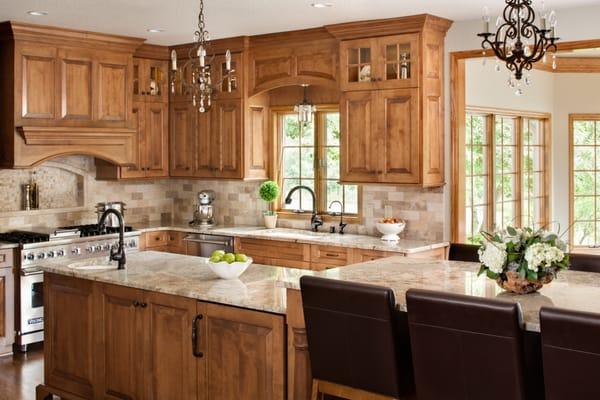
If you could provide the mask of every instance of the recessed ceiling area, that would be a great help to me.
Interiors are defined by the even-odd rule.
[[[424,13],[429,13],[458,21],[480,18],[483,7],[487,6],[492,14],[497,14],[505,5],[503,0],[331,0],[324,1],[307,0],[205,0],[206,25],[213,38],[269,33],[314,27],[349,21],[396,17]],[[0,21],[12,20],[147,38],[149,43],[162,44],[175,44],[193,41],[192,35],[197,22],[199,0],[30,0],[0,0]],[[546,8],[556,9],[597,4],[598,0],[546,0]],[[30,15],[28,11],[39,11],[48,13],[42,16]],[[314,7],[315,3],[331,5],[323,7]],[[534,2],[537,8],[541,4],[539,0]],[[149,32],[150,28],[163,32]]]

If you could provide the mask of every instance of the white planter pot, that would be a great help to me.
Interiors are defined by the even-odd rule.
[[[273,229],[276,227],[277,221],[277,215],[264,215],[264,219],[265,227],[268,229]]]

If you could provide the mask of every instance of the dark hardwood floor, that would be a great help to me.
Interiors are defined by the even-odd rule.
[[[35,389],[37,385],[43,382],[43,349],[39,348],[32,348],[27,354],[15,354],[11,356],[0,357],[0,400],[35,400]]]

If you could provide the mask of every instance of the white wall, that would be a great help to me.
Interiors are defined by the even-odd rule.
[[[463,21],[454,23],[447,35],[445,44],[446,48],[445,76],[446,110],[446,180],[447,184],[444,191],[444,204],[446,209],[445,226],[445,238],[450,239],[451,220],[450,197],[451,172],[450,117],[450,74],[449,53],[457,51],[481,49],[481,40],[475,35],[482,30],[481,19],[470,21]],[[558,10],[558,21],[557,33],[563,41],[595,39],[600,39],[600,25],[597,21],[600,14],[600,5],[593,6]],[[568,188],[568,169],[564,172],[565,166],[559,162],[555,169],[555,174],[560,167],[567,179],[566,183]],[[564,219],[564,212],[559,209],[555,212],[556,218]],[[564,142],[554,143],[554,149],[565,146]],[[557,175],[557,182],[564,182],[564,176]],[[555,187],[554,193],[559,190]]]

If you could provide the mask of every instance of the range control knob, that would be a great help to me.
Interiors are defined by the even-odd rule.
[[[42,252],[43,253],[38,253],[37,256],[38,259],[44,259],[46,258],[46,254]]]
[[[88,246],[86,249],[87,252],[89,253],[93,253],[94,251],[94,246]]]
[[[132,248],[136,247],[136,242],[135,240],[131,240],[129,243],[129,247]]]
[[[97,252],[103,251],[102,250],[102,246],[100,245],[95,245],[94,247],[94,251]]]
[[[56,254],[55,251],[49,251],[46,255],[46,257],[50,258],[54,258]]]
[[[111,245],[107,243],[108,244],[105,244],[102,246],[102,250],[105,251],[107,251],[111,249]]]
[[[65,254],[64,250],[61,249],[57,251],[57,256],[59,257],[63,257]]]
[[[31,261],[32,260],[36,259],[35,258],[34,254],[32,253],[30,253],[26,255],[26,259]]]
[[[81,249],[78,247],[71,249],[71,254],[74,255],[80,255],[81,253]]]

